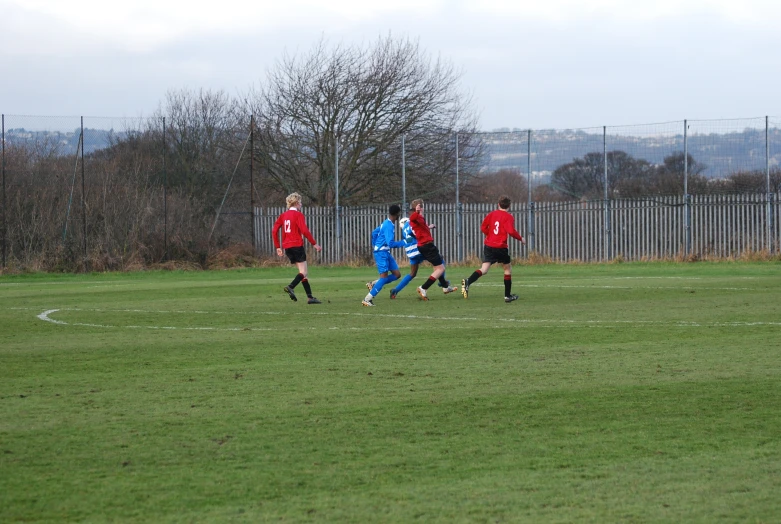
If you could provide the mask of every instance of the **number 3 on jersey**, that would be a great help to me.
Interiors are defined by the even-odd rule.
[[[494,231],[493,229],[494,234],[499,234],[500,225],[499,221],[496,221],[494,225]]]

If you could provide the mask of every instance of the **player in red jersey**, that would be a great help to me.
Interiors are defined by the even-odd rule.
[[[272,229],[272,235],[278,256],[287,255],[291,263],[296,264],[298,273],[291,283],[283,288],[293,301],[298,301],[293,290],[301,282],[308,297],[308,304],[321,304],[319,300],[312,295],[310,285],[307,279],[308,270],[303,240],[302,236],[306,238],[318,252],[323,248],[315,240],[308,228],[304,216],[301,212],[302,198],[299,193],[292,193],[285,198],[288,210],[281,214],[275,222]],[[281,246],[279,238],[281,232],[282,239]]]
[[[511,203],[509,196],[501,196],[498,203],[498,208],[486,215],[481,225],[481,230],[486,237],[484,243],[484,249],[481,268],[475,271],[467,278],[462,280],[462,295],[467,299],[469,286],[488,272],[492,264],[499,262],[503,264],[504,272],[505,302],[509,303],[518,299],[517,295],[511,293],[512,282],[511,275],[511,258],[509,254],[507,241],[508,235],[525,244],[525,240],[515,228],[513,215],[508,211]]]
[[[423,209],[424,205],[422,199],[416,199],[411,202],[411,210],[413,211],[409,218],[409,223],[417,240],[418,249],[423,258],[433,265],[434,269],[431,275],[424,284],[416,289],[421,299],[427,301],[427,289],[435,282],[439,280],[443,288],[449,288],[449,283],[445,280],[444,275],[445,269],[444,262],[437,247],[433,242],[433,238],[431,234],[431,229],[435,228],[435,225],[427,223],[423,215]]]

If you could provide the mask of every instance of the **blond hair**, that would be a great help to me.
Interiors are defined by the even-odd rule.
[[[288,208],[290,208],[296,205],[297,204],[301,203],[302,199],[301,195],[299,193],[293,192],[295,193],[292,193],[286,197],[286,203]]]
[[[412,201],[410,205],[410,210],[412,210],[414,211],[419,204],[423,204],[423,199],[416,199]]]

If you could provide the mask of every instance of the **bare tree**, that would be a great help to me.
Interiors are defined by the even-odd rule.
[[[250,127],[242,122],[237,102],[221,91],[216,92],[200,90],[196,92],[184,89],[167,93],[164,105],[155,113],[156,121],[166,117],[167,144],[170,152],[168,173],[169,185],[176,187],[183,186],[189,194],[220,195],[241,151],[242,145]]]
[[[553,173],[551,179],[551,185],[563,193],[575,198],[602,198],[604,191],[605,165],[605,158],[602,153],[592,152],[559,167]],[[642,192],[642,187],[651,177],[653,169],[648,161],[634,158],[623,151],[612,151],[607,153],[607,171],[608,193],[612,196],[635,196]]]
[[[423,190],[433,194],[450,189],[454,182],[455,132],[459,129],[466,137],[475,130],[476,120],[470,109],[471,100],[458,91],[460,75],[452,65],[439,59],[432,60],[423,53],[417,43],[387,36],[370,48],[336,46],[331,48],[322,40],[308,55],[286,56],[269,72],[266,84],[248,95],[247,104],[257,119],[259,129],[256,150],[264,170],[283,192],[296,190],[306,195],[313,204],[326,205],[334,203],[336,186],[336,147],[338,152],[340,202],[346,204],[370,200],[397,199],[401,192],[401,138],[405,137],[407,175],[411,191]]]

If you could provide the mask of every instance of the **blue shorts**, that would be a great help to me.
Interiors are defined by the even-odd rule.
[[[399,268],[394,258],[389,251],[374,251],[373,254],[377,267],[379,274],[387,272],[400,269]]]
[[[417,265],[421,264],[424,260],[423,256],[419,254],[413,257],[409,258],[409,263],[412,265],[418,264]]]

